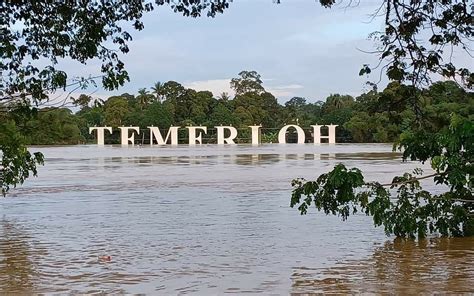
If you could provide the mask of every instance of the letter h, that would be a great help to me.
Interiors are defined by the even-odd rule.
[[[332,125],[327,125],[328,129],[328,136],[321,136],[321,128],[325,125],[312,125],[313,129],[314,139],[314,144],[319,144],[321,143],[321,139],[328,139],[328,143],[331,144],[335,144],[336,142],[336,127],[339,125],[334,125],[330,124]]]

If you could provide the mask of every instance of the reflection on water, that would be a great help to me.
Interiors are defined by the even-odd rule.
[[[0,288],[2,293],[19,293],[30,292],[34,290],[34,285],[36,280],[37,274],[35,266],[34,257],[36,255],[31,247],[31,237],[21,229],[21,227],[4,219],[0,220]]]
[[[393,175],[414,169],[418,164],[400,162],[398,153],[392,153],[389,145],[310,145],[214,146],[179,146],[175,148],[96,146],[42,147],[46,157],[46,166],[40,168],[39,177],[12,191],[8,198],[0,200],[0,208],[3,218],[0,222],[0,292],[25,293],[127,293],[212,295],[227,293],[252,293],[275,294],[327,292],[380,292],[415,293],[422,290],[436,289],[442,292],[469,291],[468,281],[474,277],[466,262],[473,262],[472,240],[438,240],[421,243],[399,242],[385,236],[382,229],[374,228],[370,217],[355,214],[345,223],[338,218],[313,212],[301,217],[296,210],[289,208],[290,182],[295,177],[313,178],[330,169],[338,162],[361,168],[369,180],[390,181]],[[425,182],[429,190],[437,190],[436,186]],[[428,286],[430,276],[438,282]],[[100,260],[109,255],[111,260]]]
[[[100,159],[100,161],[106,164],[123,163],[144,165],[149,164],[170,164],[193,165],[213,165],[226,164],[249,165],[265,165],[287,160],[362,160],[366,161],[375,160],[379,161],[384,160],[395,160],[400,158],[400,154],[395,152],[386,152],[384,153],[337,153],[331,154],[327,153],[315,154],[256,154],[214,155],[180,156],[166,156],[162,157],[158,156],[126,157],[113,157]]]
[[[474,292],[474,237],[468,238],[444,238],[416,241],[400,239],[386,242],[383,247],[378,247],[368,259],[342,261],[329,268],[296,268],[292,276],[292,295],[303,295],[335,293],[364,293],[410,295],[425,293],[439,293],[466,294]]]

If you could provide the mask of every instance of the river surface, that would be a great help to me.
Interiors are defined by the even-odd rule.
[[[374,228],[371,218],[360,214],[351,217],[346,221],[311,210],[307,216],[301,216],[296,209],[289,208],[292,179],[297,177],[314,178],[341,162],[351,167],[357,166],[363,170],[367,181],[389,182],[394,175],[420,167],[419,163],[401,162],[399,154],[391,152],[391,145],[370,144],[324,145],[270,145],[255,147],[243,145],[230,146],[128,147],[112,146],[100,147],[94,146],[32,147],[32,151],[42,151],[46,158],[45,166],[40,168],[38,178],[32,178],[0,200],[0,293],[143,293],[157,295],[218,295],[227,293],[277,295],[309,295],[313,293],[386,293],[390,294],[447,293],[474,293],[474,240],[470,238],[405,241],[385,236],[382,228]],[[432,191],[440,190],[428,182],[424,184]],[[429,167],[424,165],[425,173],[430,173]]]

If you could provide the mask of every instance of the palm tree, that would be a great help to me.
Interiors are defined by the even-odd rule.
[[[151,89],[153,94],[154,94],[156,99],[158,102],[162,102],[163,100],[163,83],[162,83],[158,81],[154,85]]]
[[[150,96],[148,90],[147,92],[146,88],[139,89],[137,98],[138,100],[138,104],[139,104],[141,109],[143,110],[144,107],[149,104],[150,100]]]
[[[334,95],[333,97],[332,95],[331,105],[336,109],[340,109],[344,106],[344,102],[342,97],[339,95]]]
[[[218,97],[220,100],[227,101],[230,99],[230,95],[226,92],[222,92]]]
[[[93,104],[95,108],[101,108],[104,104],[105,103],[104,100],[103,100],[99,98],[95,99]]]

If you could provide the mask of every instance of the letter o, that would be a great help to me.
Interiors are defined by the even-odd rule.
[[[297,125],[286,125],[279,131],[278,138],[279,143],[283,143],[282,144],[286,143],[286,134],[288,129],[291,128],[295,128],[297,132],[297,136],[298,140],[297,143],[300,144],[304,144],[305,142],[305,134],[303,129]]]

